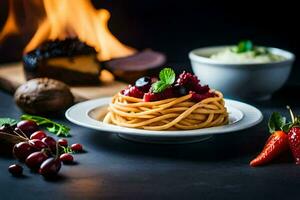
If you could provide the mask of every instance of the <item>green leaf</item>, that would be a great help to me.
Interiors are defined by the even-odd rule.
[[[274,56],[274,55],[270,53],[270,52],[267,48],[263,47],[255,47],[253,48],[254,54],[254,56],[267,55],[271,56],[270,57]]]
[[[237,46],[231,49],[233,52],[238,53],[243,53],[251,51],[255,48],[254,47],[253,43],[249,40],[242,40],[244,41],[240,41]]]
[[[158,81],[153,84],[152,85],[152,91],[155,93],[159,93],[165,90],[169,85],[162,81]]]
[[[272,133],[279,130],[283,130],[284,126],[285,128],[286,122],[286,118],[282,116],[281,115],[281,114],[277,112],[273,112],[271,116],[268,123],[269,131],[271,133]]]
[[[18,121],[14,119],[10,118],[0,118],[0,127],[4,125],[5,124],[10,124],[8,125],[12,126],[16,125]]]
[[[155,93],[159,93],[163,91],[175,82],[176,75],[174,71],[170,68],[164,68],[164,69],[160,71],[159,76],[160,80],[152,84],[152,91]]]
[[[23,120],[30,120],[34,121],[40,126],[44,126],[48,131],[57,135],[57,136],[61,136],[68,137],[70,136],[69,130],[70,132],[70,128],[62,124],[60,124],[49,119],[43,117],[31,115],[24,114],[26,115],[22,115],[21,118]]]
[[[70,153],[71,154],[75,152],[70,148],[72,147],[67,146],[69,147],[60,146],[61,148],[61,154],[66,153]]]
[[[170,85],[174,83],[176,76],[176,75],[173,69],[169,68],[164,68],[164,69],[160,71],[159,75],[160,81],[162,81],[166,84]]]
[[[294,123],[290,122],[286,124],[282,127],[282,130],[286,133],[288,133],[291,128],[292,128],[293,124]]]

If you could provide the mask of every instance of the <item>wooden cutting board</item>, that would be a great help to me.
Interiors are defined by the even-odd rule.
[[[118,92],[126,86],[127,84],[117,81],[113,81],[109,83],[104,83],[98,86],[71,87],[71,90],[75,98],[76,102],[102,97],[108,96],[112,96]],[[9,64],[4,64],[0,65],[0,89],[2,89],[12,94],[13,94],[18,87],[22,84],[26,82],[23,70],[22,64],[20,63],[11,63]]]

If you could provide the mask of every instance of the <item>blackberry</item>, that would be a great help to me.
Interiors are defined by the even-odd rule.
[[[135,86],[139,88],[137,89],[139,89],[144,92],[148,92],[151,86],[152,82],[151,78],[146,76],[141,78],[140,78],[135,82]]]

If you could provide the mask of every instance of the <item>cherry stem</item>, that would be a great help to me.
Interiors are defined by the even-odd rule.
[[[25,136],[25,138],[29,139],[27,135],[21,130],[19,129],[23,136]]]
[[[56,159],[58,159],[59,155],[59,146],[60,146],[58,142],[56,142]]]
[[[295,118],[291,108],[289,108],[291,107],[287,105],[287,109],[289,110],[291,116],[292,122],[293,123],[295,123]]]
[[[27,137],[24,137],[21,135],[16,131],[14,131],[15,134],[21,138],[25,140],[29,140],[28,139]]]
[[[19,139],[20,138],[25,140],[26,142],[27,139],[23,137],[16,133],[16,135],[12,135],[8,133],[4,132],[2,132],[0,133],[8,136],[12,136],[15,137]]]

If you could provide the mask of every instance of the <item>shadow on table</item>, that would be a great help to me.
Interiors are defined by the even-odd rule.
[[[92,132],[91,134],[87,135],[89,142],[93,144],[100,151],[108,151],[125,156],[146,157],[170,159],[176,159],[192,161],[216,161],[233,159],[245,156],[254,156],[262,147],[268,136],[268,133],[264,132],[265,128],[261,128],[262,124],[245,131],[240,131],[238,132],[215,136],[208,140],[196,143],[186,144],[148,144],[129,141],[122,139],[115,134],[100,134],[96,132]]]
[[[274,93],[271,99],[267,101],[255,102],[249,102],[260,107],[267,108],[278,109],[285,109],[287,104],[288,105],[289,105],[296,109],[297,108],[299,108],[300,104],[299,105],[300,99],[300,92],[299,94],[300,89],[300,85],[287,85],[278,91]]]

